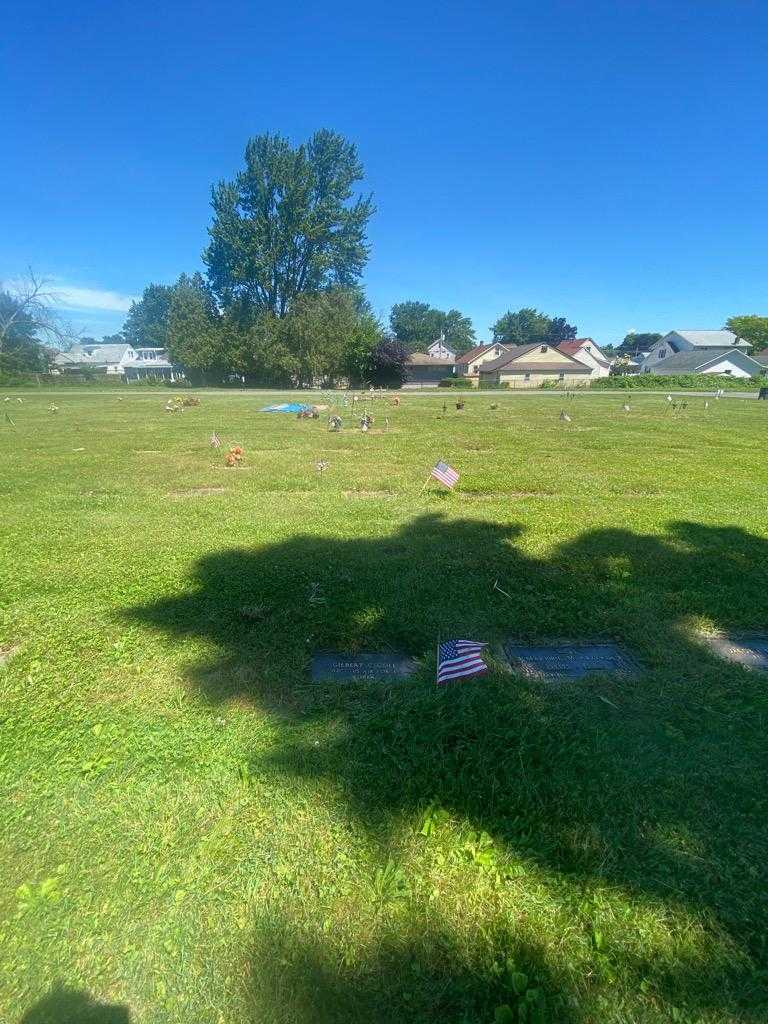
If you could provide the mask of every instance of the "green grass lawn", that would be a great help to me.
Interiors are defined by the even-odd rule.
[[[768,630],[767,402],[689,398],[687,410],[672,414],[662,396],[601,396],[569,400],[570,424],[558,421],[563,398],[470,394],[460,414],[452,397],[405,397],[399,410],[376,402],[374,430],[329,434],[323,422],[259,414],[259,395],[200,393],[201,406],[168,415],[162,393],[136,390],[118,395],[59,394],[3,403],[15,423],[0,422],[0,643],[5,663],[0,670],[0,1021],[12,1024],[325,1024],[329,1022],[727,1022],[768,1020],[768,677],[716,659],[696,638],[702,629]],[[488,677],[438,691],[433,682],[437,634],[485,641],[619,638],[644,666],[637,683],[602,676],[560,687],[515,677],[496,660]],[[421,661],[416,677],[401,683],[310,684],[310,654],[323,649],[403,650]],[[455,493],[421,485],[440,456],[462,472]],[[213,430],[246,448],[244,466],[229,470],[207,441]]]

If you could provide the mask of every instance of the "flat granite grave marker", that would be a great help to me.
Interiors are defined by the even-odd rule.
[[[417,665],[414,659],[405,655],[371,652],[364,652],[352,654],[331,653],[313,655],[311,672],[313,681],[332,680],[346,681],[359,680],[368,680],[405,679],[416,670]]]
[[[581,643],[568,643],[562,642],[534,645],[524,645],[509,641],[503,644],[504,653],[513,670],[529,678],[546,679],[557,681],[578,680],[595,673],[608,673],[628,679],[637,677],[640,671],[638,663],[625,651],[613,642]]]
[[[703,636],[706,645],[720,657],[753,670],[768,671],[768,635],[748,633],[721,633]]]

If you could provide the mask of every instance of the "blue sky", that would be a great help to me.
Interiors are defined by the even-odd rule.
[[[76,325],[97,336],[120,328],[127,304],[149,281],[168,282],[198,268],[208,232],[210,184],[237,172],[248,136],[276,130],[299,142],[319,127],[331,127],[356,142],[378,210],[370,228],[371,258],[364,280],[375,309],[385,315],[393,302],[414,298],[470,314],[480,340],[504,310],[529,305],[563,316],[600,342],[617,341],[628,329],[717,328],[732,313],[768,313],[767,189],[768,3],[737,0],[485,3],[292,4],[94,3],[72,0],[66,4],[20,4],[5,18],[0,45],[0,203],[0,278],[14,277],[28,264],[51,278]]]

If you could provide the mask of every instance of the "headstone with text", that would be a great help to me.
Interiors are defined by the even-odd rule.
[[[510,641],[503,644],[504,653],[513,671],[530,678],[554,680],[555,681],[578,680],[593,674],[600,673],[616,675],[626,679],[636,678],[640,671],[639,665],[629,653],[613,642],[578,643],[558,642],[534,645],[525,645]]]
[[[741,665],[747,668],[764,671],[768,671],[768,635],[764,634],[744,633],[719,633],[703,637],[704,641],[714,653],[727,660]]]
[[[313,681],[334,680],[338,681],[371,680],[381,681],[405,679],[415,671],[417,666],[415,660],[408,656],[396,653],[365,652],[350,654],[331,652],[313,655],[311,671]]]

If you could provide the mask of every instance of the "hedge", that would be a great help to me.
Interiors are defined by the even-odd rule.
[[[464,377],[449,377],[441,379],[438,383],[438,387],[444,388],[467,389],[472,389],[473,387],[472,381],[468,378]]]
[[[591,390],[688,390],[713,391],[719,388],[725,390],[750,390],[768,386],[768,377],[746,378],[735,378],[725,375],[675,375],[665,376],[646,373],[634,375],[618,375],[591,380]]]

